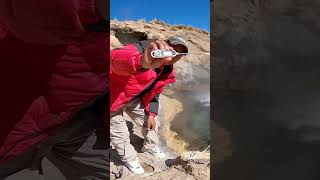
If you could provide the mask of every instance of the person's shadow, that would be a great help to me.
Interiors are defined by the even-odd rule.
[[[143,145],[144,139],[139,136],[135,134],[134,134],[133,130],[134,124],[130,121],[126,121],[130,135],[130,141],[131,143],[134,147],[138,153],[141,153],[141,149]]]

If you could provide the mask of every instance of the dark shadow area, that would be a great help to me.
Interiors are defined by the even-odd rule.
[[[121,43],[125,45],[128,44],[133,43],[139,41],[145,40],[147,39],[147,35],[143,32],[130,32],[130,29],[126,29],[128,30],[124,30],[124,32],[121,30],[116,30],[115,35],[115,36]]]
[[[123,161],[122,163],[121,158],[116,151],[117,150],[111,149],[110,152],[110,162],[113,162],[115,166],[118,166],[123,165]]]
[[[216,38],[212,41],[214,52],[212,57],[214,61],[212,77],[214,109],[212,113],[214,117],[214,122],[230,134],[232,154],[225,157],[220,161],[215,162],[213,167],[214,179],[223,180],[235,179],[240,180],[316,180],[320,179],[320,174],[318,170],[320,165],[320,157],[319,153],[320,147],[320,125],[318,109],[320,102],[320,86],[318,82],[320,77],[319,66],[320,51],[316,48],[320,46],[320,29],[316,27],[319,17],[319,3],[315,1],[298,2],[293,0],[285,1],[233,1],[214,1],[214,13],[211,18],[215,21]],[[219,136],[213,126],[213,146],[215,150],[221,148],[219,140],[214,138]]]
[[[216,163],[214,167],[216,174],[215,178],[220,179],[233,179],[237,176],[237,179],[254,179],[265,180],[270,179],[293,180],[306,179],[315,180],[319,177],[318,170],[320,159],[318,154],[320,147],[319,142],[305,142],[300,139],[307,134],[296,130],[289,130],[288,123],[282,120],[280,116],[288,116],[291,112],[284,111],[274,115],[274,105],[273,98],[276,96],[269,96],[265,94],[260,94],[231,93],[229,94],[223,90],[222,92],[216,89],[214,94],[216,105],[214,114],[215,123],[224,128],[231,133],[232,145],[232,156],[226,157],[224,161]],[[215,138],[213,142],[218,149],[220,144],[215,144]]]
[[[174,166],[174,164],[176,161],[176,159],[169,159],[165,160],[165,162],[166,166],[171,167],[173,164]]]
[[[134,125],[132,122],[128,121],[126,121],[130,135],[130,141],[131,143],[134,147],[138,153],[141,153],[141,149],[143,145],[144,139],[133,133],[133,129]]]

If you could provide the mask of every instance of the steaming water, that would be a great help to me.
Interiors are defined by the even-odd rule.
[[[194,150],[203,149],[209,144],[210,138],[209,140],[210,134],[210,98],[209,85],[204,84],[197,87],[199,88],[195,90],[180,90],[176,92],[171,96],[181,102],[183,106],[183,111],[178,114],[174,120],[171,125],[171,130],[177,132],[179,138],[190,144],[187,150]]]

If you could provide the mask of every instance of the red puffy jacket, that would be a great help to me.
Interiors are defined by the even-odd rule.
[[[118,49],[111,50],[110,57],[111,62],[110,63],[111,70],[110,75],[110,112],[114,112],[118,110],[131,100],[136,97],[147,88],[154,83],[153,87],[148,91],[144,93],[140,96],[141,101],[143,102],[146,108],[146,112],[149,113],[149,105],[152,99],[158,94],[162,92],[164,88],[167,84],[175,82],[175,77],[173,69],[173,65],[170,65],[170,71],[164,72],[165,65],[158,70],[162,73],[158,73],[152,69],[146,70],[141,68],[140,61],[142,54],[139,50],[136,45],[131,44]]]
[[[109,35],[105,32],[93,32],[86,29],[86,25],[93,24],[101,20],[95,11],[94,0],[58,0],[54,1],[40,0],[21,1],[17,0],[0,0],[0,59],[1,63],[0,80],[1,84],[0,93],[0,112],[1,116],[0,129],[0,162],[4,162],[21,154],[33,145],[46,139],[59,126],[66,122],[82,107],[96,97],[101,95],[109,90],[107,69],[109,65],[108,59]]]

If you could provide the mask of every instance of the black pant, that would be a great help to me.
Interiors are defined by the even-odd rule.
[[[56,131],[54,135],[51,136],[46,140],[34,146],[18,157],[10,161],[6,164],[0,166],[0,178],[3,178],[7,180],[18,180],[31,179],[35,180],[44,178],[50,180],[67,179],[65,180],[98,179],[109,179],[109,143],[107,143],[107,135],[105,114],[107,100],[105,95],[94,100],[86,107],[76,114],[72,120]]]

